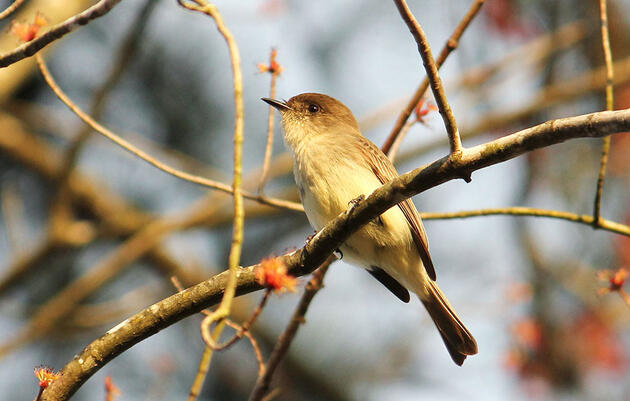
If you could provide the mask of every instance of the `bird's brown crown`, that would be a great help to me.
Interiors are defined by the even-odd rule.
[[[302,118],[306,118],[320,125],[325,129],[326,126],[334,126],[340,123],[349,125],[349,126],[358,130],[358,125],[351,111],[341,102],[327,95],[316,93],[303,93],[293,97],[286,103],[293,113],[299,114]]]

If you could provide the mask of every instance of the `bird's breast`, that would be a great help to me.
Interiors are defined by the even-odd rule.
[[[367,196],[382,185],[371,169],[364,163],[356,159],[356,155],[349,154],[347,149],[338,145],[325,146],[316,142],[295,155],[294,175],[307,216],[315,229],[319,230],[327,223],[349,207],[349,202],[361,195]]]

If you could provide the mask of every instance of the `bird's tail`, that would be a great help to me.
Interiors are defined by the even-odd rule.
[[[421,300],[440,333],[448,351],[454,361],[457,365],[461,366],[468,355],[475,355],[478,351],[476,341],[472,335],[459,319],[446,298],[435,282],[428,280],[428,297],[422,297]]]

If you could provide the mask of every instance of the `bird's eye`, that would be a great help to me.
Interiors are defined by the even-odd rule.
[[[320,111],[320,107],[318,105],[314,104],[310,104],[308,107],[308,111],[311,113],[316,113]]]

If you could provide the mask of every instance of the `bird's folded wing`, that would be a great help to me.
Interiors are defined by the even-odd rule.
[[[399,203],[398,206],[405,216],[411,229],[413,239],[428,275],[432,280],[436,281],[436,273],[429,253],[427,237],[421,220],[413,202],[409,198],[404,201]],[[371,168],[381,183],[384,184],[398,177],[398,174],[390,161],[382,152],[382,151],[366,138],[362,137],[358,149],[366,158],[369,162]]]
[[[367,271],[383,285],[391,292],[402,301],[406,303],[410,302],[410,295],[407,289],[403,286],[396,280],[388,274],[382,269],[375,266],[371,266]]]

